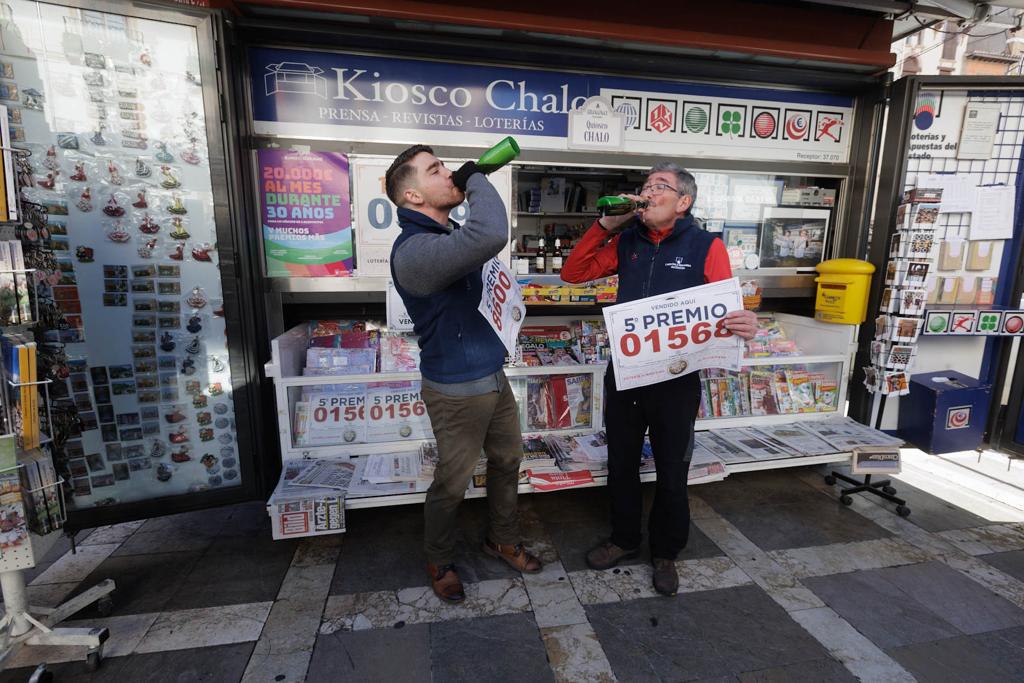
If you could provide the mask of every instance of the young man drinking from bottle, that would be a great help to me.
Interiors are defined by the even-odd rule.
[[[641,541],[642,495],[639,470],[645,433],[649,433],[657,472],[657,482],[648,527],[655,590],[664,595],[675,595],[679,587],[675,559],[687,543],[690,521],[687,488],[688,467],[692,456],[694,425],[700,403],[699,373],[693,373],[668,381],[623,391],[617,390],[611,364],[605,376],[605,422],[608,444],[608,488],[612,531],[610,537],[589,551],[585,559],[592,569],[606,569],[640,554]],[[630,199],[647,202],[647,206],[622,215],[600,217],[575,247],[560,273],[565,282],[578,283],[618,274],[618,304],[732,278],[728,255],[722,240],[700,228],[690,213],[698,189],[693,176],[675,163],[665,162],[653,166],[643,186]],[[734,334],[749,340],[758,329],[754,312],[741,310],[727,313],[724,325]]]
[[[517,502],[519,467],[523,455],[518,406],[503,369],[506,348],[478,309],[482,293],[481,268],[508,243],[507,213],[500,196],[474,162],[468,162],[453,173],[424,145],[416,145],[399,154],[385,175],[387,197],[397,205],[401,233],[391,249],[392,278],[414,324],[421,351],[422,394],[440,455],[424,506],[426,567],[435,593],[446,602],[461,602],[466,596],[454,564],[456,515],[482,450],[487,456],[487,493],[491,525],[482,550],[522,572],[539,573],[542,564],[520,542]],[[449,219],[449,212],[468,198],[471,217],[461,226]]]

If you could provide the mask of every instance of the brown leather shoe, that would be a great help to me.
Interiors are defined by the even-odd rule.
[[[488,539],[483,544],[483,552],[493,557],[501,559],[518,571],[531,574],[540,573],[543,564],[533,555],[526,551],[522,543],[514,544],[495,544]]]
[[[611,568],[618,564],[622,560],[635,558],[639,556],[640,552],[639,548],[630,550],[624,549],[614,544],[610,541],[605,541],[600,544],[589,551],[586,556],[586,563],[591,569],[602,570]]]
[[[441,565],[427,564],[427,571],[431,578],[433,591],[442,600],[449,603],[458,603],[465,599],[464,587],[453,564]]]
[[[653,558],[653,565],[654,569],[653,576],[653,584],[656,591],[661,594],[667,596],[675,596],[678,591],[678,587],[679,583],[677,569],[673,560],[662,558]]]

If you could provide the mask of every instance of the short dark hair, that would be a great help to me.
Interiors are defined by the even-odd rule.
[[[428,145],[417,144],[406,149],[397,156],[387,171],[385,177],[385,187],[388,198],[397,206],[401,206],[400,200],[406,184],[415,171],[410,163],[413,158],[423,152],[434,154],[433,149]]]

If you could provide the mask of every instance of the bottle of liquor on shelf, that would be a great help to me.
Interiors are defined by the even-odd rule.
[[[598,199],[596,205],[597,210],[602,216],[617,215],[623,215],[639,209],[648,208],[649,202],[645,200],[634,200],[627,197],[617,196],[603,196]]]
[[[563,265],[563,256],[560,241],[557,237],[554,241],[553,250],[551,256],[551,269],[553,273],[560,273]]]
[[[547,256],[545,242],[543,237],[539,239],[534,259],[534,272],[542,274],[547,272],[546,267]]]

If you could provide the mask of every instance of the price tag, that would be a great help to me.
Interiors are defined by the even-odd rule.
[[[310,398],[307,410],[306,432],[301,444],[311,446],[338,445],[360,443],[366,442],[365,412],[366,394],[366,384],[353,384],[334,391],[315,394]]]
[[[386,295],[387,323],[389,331],[413,331],[414,326],[410,316],[400,295],[394,285],[393,280],[387,280]]]
[[[483,289],[478,309],[488,322],[511,356],[515,352],[519,330],[525,316],[525,311],[520,286],[506,265],[496,257],[486,263],[482,270]]]
[[[729,311],[742,309],[739,281],[732,279],[638,300],[606,308],[604,314],[609,335],[617,389],[623,390],[662,382],[705,368],[739,369],[742,358],[742,342],[725,328],[723,319]]]
[[[369,385],[366,396],[365,415],[366,435],[368,442],[395,441],[432,438],[429,420],[420,390],[420,382],[378,383]]]

